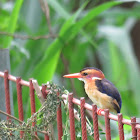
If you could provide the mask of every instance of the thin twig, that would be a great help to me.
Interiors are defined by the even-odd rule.
[[[32,80],[33,85],[36,91],[36,93],[42,105],[43,105],[43,104],[45,101],[45,100],[41,91],[41,89],[39,85],[38,84],[37,80]],[[54,132],[53,127],[53,126],[51,123],[49,126],[51,133],[52,134],[50,134],[53,140],[55,140]],[[42,106],[43,108],[40,108],[40,110],[44,108],[45,107],[43,106]],[[39,110],[38,112],[40,112]]]
[[[37,80],[32,80],[33,85],[36,91],[36,93],[42,105],[44,103],[45,101],[45,100],[43,96],[40,88],[38,84]]]
[[[40,140],[38,136],[36,135],[34,135],[34,136],[36,140]]]
[[[19,123],[23,123],[24,122],[11,115],[7,113],[2,111],[1,109],[0,112],[0,113],[5,115],[19,122]]]
[[[45,134],[49,134],[45,131],[37,130],[37,132]]]
[[[26,131],[30,132],[32,130],[26,130],[28,129],[24,130],[20,129],[20,130],[17,128],[10,128],[6,127],[2,127],[0,128],[9,130],[22,131]],[[49,134],[45,131],[37,130],[37,132],[45,134]]]
[[[39,0],[42,10],[44,13],[46,17],[46,19],[48,26],[49,31],[51,35],[53,34],[52,31],[51,27],[50,16],[49,7],[47,1],[48,0],[43,1],[45,0]]]
[[[0,112],[0,113],[5,115],[19,122],[19,123],[23,123],[24,122],[11,115],[6,113],[7,112],[3,112],[1,109]],[[44,134],[49,134],[47,132],[38,130],[37,131]],[[10,129],[10,128],[9,127],[9,129]],[[23,130],[22,129],[22,131],[23,131]]]
[[[33,40],[45,39],[52,38],[56,38],[57,36],[58,35],[50,34],[42,36],[34,36],[36,37],[26,35],[14,34],[7,32],[1,32],[0,30],[0,35],[9,36],[14,38],[18,38],[24,40],[30,39]]]

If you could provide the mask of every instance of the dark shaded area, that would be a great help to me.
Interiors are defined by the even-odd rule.
[[[137,57],[139,63],[140,65],[140,20],[138,21],[137,22],[133,28],[131,32],[132,41],[135,53]]]

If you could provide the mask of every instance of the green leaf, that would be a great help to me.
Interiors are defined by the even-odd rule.
[[[125,86],[128,84],[127,77],[128,79],[128,75],[126,65],[124,59],[123,61],[123,57],[122,57],[120,52],[118,48],[117,47],[114,43],[110,41],[109,44],[109,52],[111,60],[110,59],[112,70],[112,76],[111,76],[113,81],[115,81],[115,83],[114,84],[123,88]],[[123,77],[121,76],[123,73]]]
[[[108,2],[98,6],[94,8],[90,11],[87,13],[87,15],[78,21],[71,31],[71,35],[72,33],[71,37],[73,38],[81,29],[82,28],[89,22],[94,18],[100,14],[102,12],[116,5],[121,4],[121,2],[115,1],[111,2]]]
[[[45,53],[45,55],[34,71],[33,75],[39,82],[39,83],[43,82],[43,78],[44,79],[48,81],[51,80],[54,74],[57,64],[59,60],[60,55],[62,48],[65,44],[64,40],[68,41],[73,38],[79,33],[80,29],[82,29],[89,21],[97,16],[102,12],[107,9],[115,5],[120,4],[120,2],[110,2],[100,5],[93,9],[84,17],[75,24],[75,19],[73,15],[68,21],[67,19],[66,23],[63,26],[60,32],[59,36],[48,48]]]
[[[59,13],[59,15],[66,19],[69,19],[70,17],[69,13],[61,6],[63,5],[59,5],[61,4],[57,1],[55,0],[49,0],[47,1],[50,6],[58,13]]]
[[[89,0],[85,1],[83,5],[78,9],[74,15],[75,17],[75,19],[79,16],[82,11],[87,5],[89,2]]]
[[[23,2],[23,0],[16,0],[16,2],[11,16],[8,27],[7,32],[10,33],[14,33],[16,28],[17,22],[17,21],[19,14],[20,9]],[[10,44],[12,40],[12,37],[9,37],[7,36],[4,41],[4,45],[3,43],[4,48],[7,48]]]
[[[39,83],[46,82],[51,80],[55,71],[59,58],[61,52],[62,46],[61,42],[57,39],[56,39],[47,49],[45,53],[45,55],[41,61],[37,66],[34,71],[33,74],[34,77],[37,78],[37,79]],[[47,81],[44,81],[45,80]]]
[[[46,49],[45,55],[41,61],[37,66],[34,71],[33,74],[34,77],[37,78],[37,79],[39,83],[46,82],[51,80],[54,74],[57,64],[59,60],[60,55],[63,45],[64,47],[63,38],[66,37],[65,33],[66,33],[69,28],[70,28],[74,21],[74,17],[71,17],[70,19],[66,21],[61,30],[60,33],[59,37]],[[39,72],[40,70],[41,68],[41,72]]]

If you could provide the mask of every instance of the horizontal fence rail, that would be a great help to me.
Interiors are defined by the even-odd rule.
[[[87,140],[87,134],[86,121],[85,110],[88,110],[92,112],[93,120],[94,140],[99,140],[98,115],[97,114],[98,109],[96,105],[90,105],[86,103],[84,97],[79,100],[75,98],[73,98],[73,94],[69,93],[68,95],[64,94],[62,96],[63,100],[67,100],[68,98],[69,110],[70,130],[70,134],[71,140],[75,140],[76,138],[75,126],[74,109],[74,104],[80,106],[81,110],[80,115],[81,113],[81,126],[82,136],[82,140]],[[22,87],[24,86],[29,87],[30,96],[31,108],[31,115],[36,112],[35,105],[35,95],[34,90],[35,90],[32,83],[32,79],[29,80],[29,82],[21,79],[20,77],[16,77],[9,74],[7,70],[3,72],[0,71],[0,78],[1,76],[4,80],[5,90],[5,95],[6,99],[5,100],[6,106],[6,110],[7,114],[11,114],[10,101],[9,85],[9,81],[12,81],[16,83],[17,93],[18,108],[19,120],[23,121],[24,119],[23,109],[22,96]],[[131,117],[131,120],[126,119],[125,120],[120,112],[118,115],[114,115],[108,112],[110,111],[106,109],[106,110],[101,112],[101,115],[104,116],[105,120],[105,126],[106,138],[107,140],[111,140],[110,120],[113,120],[118,122],[118,127],[120,140],[124,140],[124,131],[123,126],[124,124],[129,125],[131,126],[132,130],[132,139],[135,140],[140,140],[140,124],[136,122],[136,117]],[[58,136],[58,140],[61,140],[63,135],[62,119],[62,115],[61,104],[60,104],[57,111],[57,122]],[[40,88],[42,92],[43,97],[46,98],[48,93],[46,85],[42,85]],[[45,140],[49,140],[49,137],[46,133],[44,137]],[[22,130],[20,133],[20,137],[22,138],[23,134]],[[6,117],[8,120],[10,115]],[[35,122],[33,122],[33,127],[35,124]],[[56,94],[59,96],[59,93]],[[35,134],[37,135],[37,131]]]

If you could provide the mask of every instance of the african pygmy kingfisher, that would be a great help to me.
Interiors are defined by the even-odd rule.
[[[101,115],[101,111],[103,111],[103,109],[109,109],[109,111],[116,113],[120,113],[122,101],[121,102],[121,97],[117,89],[110,81],[106,79],[102,71],[96,68],[92,67],[88,67],[83,69],[78,73],[77,73],[65,75],[62,77],[69,78],[77,78],[82,81],[84,82],[85,86],[85,90],[88,96],[95,104],[101,108],[98,113],[100,115]]]

